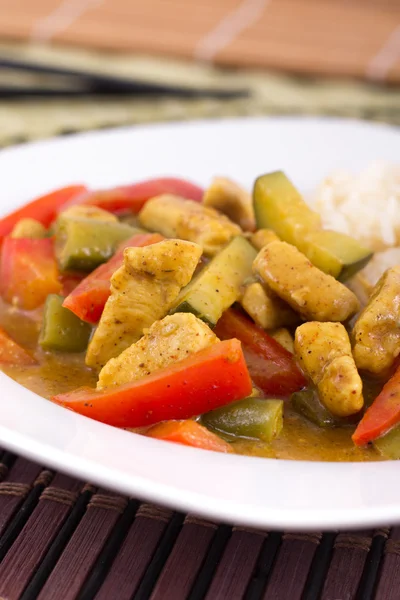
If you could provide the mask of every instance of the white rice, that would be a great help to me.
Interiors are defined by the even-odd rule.
[[[376,253],[374,257],[365,270],[365,276],[374,284],[386,268],[400,264],[400,166],[393,165],[380,162],[374,162],[357,174],[341,171],[332,174],[321,183],[311,200],[311,204],[321,215],[324,227],[346,233],[356,238],[367,246],[372,248]]]

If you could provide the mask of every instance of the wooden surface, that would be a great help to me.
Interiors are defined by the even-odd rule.
[[[379,80],[400,81],[400,1],[394,0],[152,0],[0,0],[0,36],[39,42],[58,42],[95,48],[142,52],[199,59],[223,65],[268,67],[301,73],[348,75]]]
[[[52,471],[10,453],[0,451],[0,598],[10,600],[215,600],[373,600],[398,600],[400,585],[400,528],[363,531],[298,534],[250,530],[207,521],[129,499]]]

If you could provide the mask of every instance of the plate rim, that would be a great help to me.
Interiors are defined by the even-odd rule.
[[[266,518],[252,503],[233,503],[228,507],[222,507],[220,500],[207,501],[207,496],[186,491],[186,497],[171,493],[171,485],[159,484],[149,488],[147,480],[138,478],[134,484],[140,497],[180,510],[194,512],[199,515],[219,521],[226,520],[251,527],[286,528],[293,530],[311,530],[330,529],[339,527],[354,528],[372,524],[378,526],[393,522],[400,522],[400,502],[392,507],[384,506],[381,512],[375,508],[338,509],[335,513],[313,512],[302,511],[300,524],[299,516],[289,517],[294,509],[283,510],[276,507],[273,519]],[[288,124],[325,124],[356,127],[394,133],[400,139],[400,127],[385,123],[377,123],[349,118],[316,116],[245,116],[237,118],[233,117],[143,124],[80,132],[63,137],[48,138],[3,148],[0,152],[0,168],[4,155],[10,155],[55,145],[67,145],[75,139],[97,139],[120,134],[151,131],[205,127],[245,125],[249,123],[261,123],[266,124],[278,122]],[[0,442],[3,446],[39,462],[43,460],[52,467],[105,486],[110,486],[110,478],[113,488],[123,493],[132,493],[132,484],[119,474],[117,478],[108,467],[101,466],[89,459],[83,459],[77,464],[71,465],[71,452],[57,449],[52,456],[46,455],[49,445],[31,439],[25,434],[11,430],[4,425],[0,415]],[[381,472],[392,470],[394,461],[374,463],[345,463],[279,460],[254,457],[227,456],[223,457],[227,464],[250,461],[255,464],[264,465],[278,462],[290,470],[289,465],[305,465],[312,471],[318,470],[315,465],[330,465],[331,469],[351,472],[354,464],[373,474],[378,463]],[[166,443],[136,435],[154,452],[161,452]],[[200,460],[200,455],[211,454],[198,449],[183,447],[179,449],[195,460]],[[92,424],[89,430],[108,427],[74,413],[69,413],[73,419],[84,419]],[[26,390],[22,395],[27,397],[33,394],[38,399],[47,402],[32,392]],[[1,373],[0,380],[13,381]],[[26,447],[27,440],[32,443],[31,447]],[[14,386],[23,387],[16,383],[12,382]],[[52,405],[63,412],[66,410]]]

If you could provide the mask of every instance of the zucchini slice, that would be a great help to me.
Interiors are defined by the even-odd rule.
[[[342,281],[351,277],[366,265],[372,256],[371,250],[363,246],[355,239],[345,234],[334,231],[324,230],[322,226],[320,216],[307,205],[300,194],[283,172],[277,171],[259,177],[255,183],[253,197],[257,228],[268,228],[273,230],[282,240],[295,246],[318,268],[324,272]]]
[[[183,312],[190,312],[203,320],[212,327],[216,325],[223,312],[239,299],[243,282],[252,274],[252,264],[257,254],[255,249],[243,236],[237,236],[215,256],[205,268],[193,279],[191,283],[182,290],[175,305],[170,313]]]

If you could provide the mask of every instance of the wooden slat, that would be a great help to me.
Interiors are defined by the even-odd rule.
[[[124,510],[128,500],[115,494],[105,493],[100,489],[92,498],[88,505],[86,512],[75,531],[51,574],[38,597],[38,600],[75,600],[95,563],[106,541]]]
[[[370,550],[373,538],[372,531],[360,531],[347,533],[343,532],[336,537],[331,561],[324,585],[321,600],[329,600],[332,598],[355,598],[361,579],[368,554]]]
[[[46,487],[42,494],[38,504],[19,535],[5,557],[0,566],[0,596],[12,600],[18,600],[24,589],[43,558],[76,499],[78,490],[82,487],[83,483],[63,475],[56,475],[51,486]]]
[[[385,78],[394,81],[400,81],[400,2],[396,0],[359,0],[352,2],[345,0],[217,0],[148,0],[104,0],[98,3],[86,2],[73,14],[66,14],[66,9],[59,10],[61,0],[3,0],[1,7],[0,35],[21,39],[33,38],[98,48],[175,55],[190,58],[203,57],[225,65],[270,67],[300,72]],[[387,44],[396,31],[389,58],[386,53],[381,70],[371,69],[371,63]]]
[[[118,600],[130,600],[136,591],[161,539],[167,525],[172,515],[171,511],[146,504],[142,504],[137,512],[135,520],[127,533],[126,537],[99,591],[96,596],[96,600],[108,600],[113,597],[116,586],[118,586]]]
[[[176,600],[176,598],[187,598],[189,592],[197,574],[207,554],[208,548],[218,528],[215,524],[188,516],[185,520],[183,526],[172,550],[156,584],[151,596],[151,600]]]
[[[282,542],[265,591],[264,599],[273,598],[279,598],[281,600],[299,600],[302,598],[309,570],[322,536],[318,533],[302,534],[293,534],[287,533],[283,535]]]
[[[377,586],[376,591],[375,600],[398,600],[400,587],[400,527],[396,527],[391,532],[389,538],[386,543]]]
[[[244,597],[245,592],[253,573],[263,543],[267,534],[248,531],[241,528],[234,528],[217,568],[213,579],[207,593],[206,600],[222,600],[225,598],[230,598],[230,600],[238,600]]]

